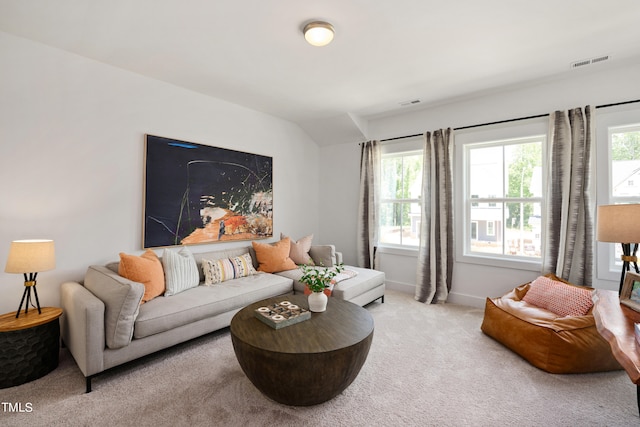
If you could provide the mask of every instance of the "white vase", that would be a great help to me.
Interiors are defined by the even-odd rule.
[[[313,312],[325,312],[328,300],[327,295],[323,292],[313,292],[308,296],[309,310]]]

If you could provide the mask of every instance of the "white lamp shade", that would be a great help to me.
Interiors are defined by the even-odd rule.
[[[34,273],[49,270],[55,268],[55,249],[53,240],[18,240],[11,242],[10,248],[5,270],[6,273]]]
[[[597,231],[596,236],[597,240],[603,242],[626,243],[640,243],[640,204],[621,204],[619,205],[606,205],[598,206],[597,211]]]
[[[326,22],[316,21],[310,23],[305,26],[303,31],[306,41],[310,44],[314,46],[324,46],[328,44],[333,40],[334,36],[334,29],[332,25]]]

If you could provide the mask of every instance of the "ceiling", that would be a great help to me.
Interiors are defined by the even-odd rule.
[[[611,58],[600,66],[614,66],[640,57],[640,2],[636,0],[583,0],[579,2],[551,0],[455,0],[314,0],[0,0],[0,30],[295,122],[321,145],[363,140],[367,120],[437,104],[453,99],[571,73],[570,63],[609,54]],[[301,30],[305,23],[319,18],[331,22],[337,31],[334,41],[327,47],[312,47],[305,42]],[[420,100],[418,104],[402,107],[400,102]]]

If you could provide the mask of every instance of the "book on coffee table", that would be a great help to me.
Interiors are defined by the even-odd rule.
[[[282,301],[280,302],[257,308],[254,312],[256,318],[275,329],[278,329],[298,323],[311,318],[311,312],[288,301]]]

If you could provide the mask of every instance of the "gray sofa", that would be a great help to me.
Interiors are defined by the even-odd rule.
[[[229,326],[232,318],[240,309],[261,299],[304,291],[304,284],[299,281],[301,270],[291,270],[274,274],[262,273],[230,280],[211,286],[197,286],[170,296],[160,296],[140,305],[140,301],[145,285],[124,278],[118,274],[118,262],[102,266],[89,266],[83,283],[73,282],[63,283],[61,287],[61,302],[63,310],[61,321],[61,334],[64,345],[68,348],[86,379],[86,392],[91,391],[93,377],[109,369],[200,336]],[[383,272],[348,266],[344,267],[357,272],[356,276],[341,282],[334,288],[333,297],[350,301],[362,306],[378,299],[384,302],[385,276]],[[201,266],[202,259],[214,260],[235,257],[251,252],[254,267],[258,266],[252,247],[230,249],[194,254],[202,284],[204,276]],[[331,245],[317,245],[312,247],[309,253],[318,265],[332,266],[342,261],[342,255]]]

